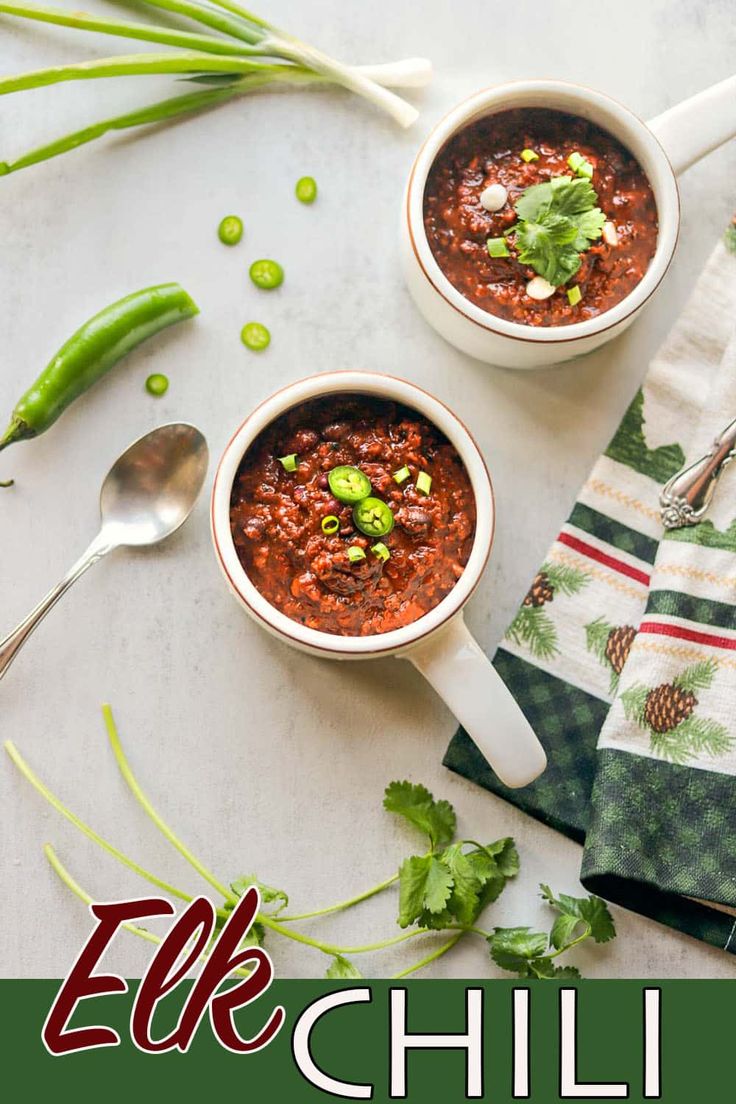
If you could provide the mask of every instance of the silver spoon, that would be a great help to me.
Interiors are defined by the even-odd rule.
[[[172,423],[157,428],[138,439],[119,457],[104,480],[100,494],[101,528],[89,547],[64,577],[35,608],[0,644],[0,679],[4,675],[18,651],[46,614],[77,579],[109,552],[121,546],[146,546],[160,542],[180,527],[191,513],[203,485],[207,470],[209,454],[205,437],[194,426],[183,423]]]

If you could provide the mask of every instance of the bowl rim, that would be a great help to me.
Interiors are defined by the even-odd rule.
[[[489,472],[477,442],[460,418],[444,403],[430,392],[400,377],[375,372],[344,370],[317,374],[288,384],[259,403],[235,430],[222,453],[215,473],[210,502],[211,533],[216,557],[234,595],[254,618],[279,637],[296,646],[337,656],[352,656],[388,654],[411,647],[443,626],[459,612],[477,587],[489,559],[495,532],[495,497]],[[372,395],[401,402],[417,410],[439,427],[456,448],[468,472],[476,503],[476,529],[470,555],[463,574],[449,593],[432,609],[410,624],[386,633],[367,636],[341,636],[305,627],[288,617],[265,599],[248,577],[237,555],[230,527],[230,496],[237,469],[254,438],[279,415],[309,400],[343,392]]]
[[[483,88],[460,101],[433,126],[416,155],[408,178],[402,212],[410,247],[421,273],[432,288],[452,309],[473,325],[494,335],[529,344],[554,345],[583,340],[621,326],[643,307],[660,285],[670,266],[679,237],[681,205],[677,179],[666,151],[647,123],[627,107],[606,94],[575,82],[544,78],[511,81]],[[662,169],[669,195],[659,194],[650,174],[643,167],[655,195],[659,224],[655,253],[642,279],[619,303],[591,319],[569,325],[542,327],[510,322],[475,305],[453,286],[436,261],[427,241],[423,220],[424,192],[428,173],[447,140],[473,120],[504,110],[502,99],[525,93],[542,94],[556,91],[579,96],[581,101],[615,115],[622,124],[638,134]],[[606,131],[611,132],[605,121],[590,119]],[[570,107],[563,109],[574,115]]]

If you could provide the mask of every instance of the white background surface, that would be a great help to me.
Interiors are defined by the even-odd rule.
[[[178,279],[201,305],[201,316],[151,341],[73,408],[47,436],[3,454],[0,477],[16,476],[17,487],[1,494],[0,610],[10,628],[64,571],[96,530],[98,483],[117,453],[148,428],[171,418],[193,420],[207,433],[214,458],[253,404],[287,381],[324,369],[355,367],[398,373],[434,391],[470,424],[489,462],[497,493],[499,525],[494,557],[467,619],[483,645],[492,650],[595,456],[605,443],[735,203],[736,143],[689,172],[682,182],[683,228],[677,259],[652,309],[621,340],[580,362],[545,372],[514,374],[472,362],[446,345],[420,320],[400,280],[397,244],[398,201],[407,170],[425,130],[456,101],[486,84],[524,76],[560,77],[592,84],[648,117],[734,71],[736,28],[732,0],[589,1],[422,3],[261,0],[258,11],[346,60],[372,62],[425,54],[436,64],[436,81],[419,98],[422,119],[408,134],[343,92],[262,94],[157,132],[108,140],[0,182],[0,305],[3,339],[0,410],[7,411],[54,350],[86,317],[133,288]],[[575,893],[581,851],[576,846],[441,768],[454,721],[410,666],[391,659],[347,666],[303,657],[269,638],[239,610],[222,585],[211,551],[204,498],[186,528],[159,551],[111,557],[85,578],[39,630],[0,687],[0,725],[55,791],[109,839],[183,889],[205,888],[128,797],[106,743],[98,705],[112,701],[133,766],[152,799],[192,848],[226,880],[250,872],[287,890],[297,911],[330,903],[386,877],[418,841],[380,809],[383,787],[394,777],[421,781],[456,805],[462,832],[484,839],[513,833],[522,853],[523,872],[486,919],[489,924],[549,922],[535,891],[540,879]],[[102,854],[48,807],[5,760],[0,769],[2,832],[2,973],[11,976],[58,976],[66,971],[90,928],[88,915],[47,866],[40,847],[51,840],[76,878],[99,900],[147,893],[147,886]],[[2,100],[0,156],[9,158],[76,125],[170,94],[174,83],[164,77],[62,86]],[[731,977],[733,959],[617,908],[618,940],[575,959],[589,977]],[[127,50],[125,43],[3,18],[0,30],[4,73]],[[389,893],[334,921],[314,922],[309,931],[344,942],[367,942],[393,934],[396,903]],[[434,976],[483,976],[492,972],[480,943],[467,942],[434,966]],[[280,976],[319,976],[326,966],[319,954],[271,941]],[[268,296],[249,285],[247,266],[264,254],[286,265],[284,287]],[[150,945],[125,935],[111,951],[108,965],[130,977],[141,974]],[[273,330],[271,349],[257,357],[239,345],[240,326],[255,317]],[[361,961],[367,973],[382,976],[419,956],[419,940],[398,953]],[[229,251],[215,237],[219,219],[231,211],[242,215],[246,229],[242,245]],[[306,209],[293,198],[294,181],[307,172],[320,182],[319,203]],[[161,401],[145,394],[143,380],[153,370],[169,374],[171,389]]]

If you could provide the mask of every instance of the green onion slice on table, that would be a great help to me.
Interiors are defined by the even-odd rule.
[[[339,501],[352,504],[357,503],[369,496],[372,488],[369,478],[359,469],[352,466],[342,465],[331,470],[328,475],[328,483],[331,492]]]
[[[166,375],[159,373],[155,373],[148,376],[145,383],[146,390],[153,396],[160,397],[164,395],[168,389],[169,385],[169,381]]]
[[[356,526],[361,532],[368,536],[377,537],[385,536],[391,532],[394,526],[394,516],[389,506],[381,500],[375,497],[367,497],[355,505],[353,512],[353,519]]]
[[[317,197],[317,185],[315,179],[309,176],[305,176],[298,180],[295,187],[295,193],[296,197],[301,203],[309,205],[313,203]]]
[[[241,342],[248,348],[253,351],[261,351],[267,348],[270,343],[271,339],[270,331],[262,324],[258,322],[249,322],[241,329]]]
[[[268,259],[263,259],[253,262],[249,271],[252,282],[258,287],[265,290],[270,290],[278,287],[283,283],[284,277],[284,271],[282,267],[278,262]]]
[[[233,246],[239,243],[242,238],[243,232],[243,225],[242,220],[237,216],[231,215],[223,218],[220,223],[218,229],[218,237],[222,243],[229,246]]]

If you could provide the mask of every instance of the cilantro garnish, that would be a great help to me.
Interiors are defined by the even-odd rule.
[[[525,977],[545,978],[578,976],[573,967],[556,967],[551,960],[587,938],[602,943],[616,935],[606,904],[596,896],[577,900],[562,894],[556,899],[547,886],[541,886],[544,899],[559,913],[549,935],[525,927],[488,930],[478,926],[481,913],[498,898],[509,880],[519,872],[519,857],[511,837],[484,844],[472,839],[455,839],[456,815],[450,802],[435,799],[425,786],[404,781],[390,783],[385,792],[384,807],[402,817],[423,834],[428,846],[423,854],[408,856],[391,876],[347,899],[301,913],[290,912],[286,893],[249,874],[225,883],[184,845],[146,797],[125,756],[109,706],[103,708],[111,749],[128,787],[159,831],[210,886],[222,903],[216,905],[214,930],[200,958],[207,959],[214,942],[249,888],[258,888],[261,906],[240,947],[251,947],[276,937],[296,942],[305,952],[316,952],[328,957],[327,978],[344,980],[363,977],[352,956],[374,953],[418,940],[422,955],[393,976],[397,979],[415,973],[452,949],[463,937],[487,939],[494,962]],[[344,912],[399,884],[399,933],[357,946],[336,945],[298,928],[299,922]],[[15,766],[51,805],[120,863],[182,900],[190,901],[192,896],[147,871],[122,852],[115,849],[78,818],[41,781],[9,740],[4,745]],[[93,899],[70,875],[50,843],[43,850],[60,880],[84,902]],[[126,928],[138,937],[159,943],[158,937],[133,923]],[[235,967],[233,974],[248,977],[246,966]],[[332,855],[323,873],[328,880],[332,869]]]
[[[579,270],[581,262],[580,253],[586,251],[592,242],[600,237],[606,217],[597,205],[597,194],[589,179],[582,177],[559,176],[527,188],[514,206],[519,220],[507,233],[514,235],[519,260],[531,268],[555,287],[562,285]]]
[[[557,899],[547,885],[540,885],[541,895],[559,914],[553,924],[550,933],[536,932],[527,927],[496,928],[488,940],[492,959],[500,968],[514,972],[521,978],[560,979],[581,977],[579,971],[573,966],[555,966],[552,960],[589,938],[600,944],[615,937],[615,927],[608,908],[602,899],[593,895],[583,898],[574,898],[561,893]]]

